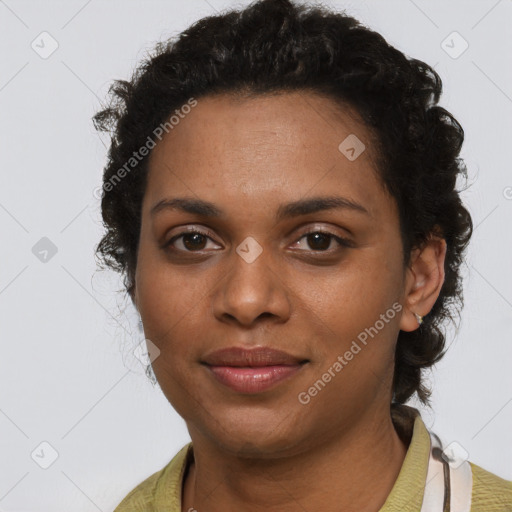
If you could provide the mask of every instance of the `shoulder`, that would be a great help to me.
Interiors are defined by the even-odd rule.
[[[164,505],[166,512],[174,512],[181,499],[181,481],[185,467],[188,453],[191,446],[191,442],[182,448],[171,460],[170,462],[161,469],[152,474],[130,491],[114,510],[114,512],[158,512]],[[175,512],[181,512],[178,507]],[[161,503],[163,497],[165,503]]]
[[[157,484],[166,468],[164,467],[147,478],[128,493],[115,509],[114,512],[126,512],[130,511],[137,512],[150,512],[154,511],[154,501]]]
[[[429,453],[431,448],[431,442],[429,431],[425,425],[418,410],[409,406],[396,406],[392,411],[392,416],[395,427],[404,439],[410,437],[412,430],[412,438],[403,467],[404,479],[400,481],[400,474],[396,484],[397,488],[407,477],[407,484],[404,488],[408,495],[414,478],[419,479],[417,485],[424,488],[427,475]],[[512,512],[512,481],[508,481],[468,460],[471,470],[472,479],[471,502],[471,512]],[[414,419],[414,427],[411,426]]]
[[[473,478],[472,505],[471,512],[512,512],[512,481],[508,481],[494,474],[471,462],[470,462]]]

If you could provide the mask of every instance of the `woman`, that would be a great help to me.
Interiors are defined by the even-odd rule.
[[[512,511],[512,484],[468,461],[461,446],[444,447],[423,422],[417,409],[403,404],[415,394],[424,405],[430,396],[421,374],[444,355],[445,337],[440,326],[462,302],[460,265],[472,232],[472,221],[455,188],[457,177],[466,173],[459,155],[464,132],[452,115],[438,105],[442,80],[428,64],[408,58],[350,16],[281,1],[262,0],[240,11],[202,19],[175,39],[163,45],[139,67],[131,82],[116,81],[109,106],[94,117],[97,128],[114,132],[103,182],[102,213],[107,231],[97,249],[107,266],[124,273],[126,289],[141,317],[154,373],[167,399],[186,422],[192,442],[124,498],[115,511],[328,511]]]

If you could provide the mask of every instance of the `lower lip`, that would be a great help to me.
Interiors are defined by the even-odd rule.
[[[248,394],[262,392],[274,387],[279,382],[281,382],[295,374],[302,368],[302,364],[294,365],[279,365],[259,367],[242,367],[220,366],[207,366],[217,380],[235,391]]]

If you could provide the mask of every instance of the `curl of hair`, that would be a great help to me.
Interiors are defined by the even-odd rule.
[[[127,292],[133,300],[142,204],[146,183],[148,157],[143,158],[137,166],[114,184],[115,175],[146,142],[155,129],[190,99],[217,94],[230,94],[243,97],[292,91],[311,92],[327,96],[342,107],[349,105],[355,109],[375,136],[379,151],[378,168],[380,180],[398,206],[405,267],[410,261],[411,250],[420,246],[434,234],[446,239],[445,280],[438,299],[420,327],[412,332],[400,331],[397,342],[393,383],[393,403],[405,403],[415,392],[423,404],[429,404],[430,390],[423,384],[423,371],[439,361],[445,352],[445,335],[442,329],[445,320],[452,320],[463,304],[460,268],[473,228],[471,216],[462,204],[456,185],[458,175],[467,177],[466,168],[459,155],[464,136],[463,129],[450,113],[437,104],[442,91],[442,82],[435,70],[424,62],[408,57],[388,44],[383,37],[344,13],[334,13],[322,7],[296,4],[288,0],[260,0],[239,11],[230,11],[201,19],[177,36],[158,44],[134,71],[131,80],[115,80],[110,88],[106,106],[92,118],[96,129],[111,133],[108,160],[104,170],[101,209],[105,233],[96,249],[103,265],[123,274]]]

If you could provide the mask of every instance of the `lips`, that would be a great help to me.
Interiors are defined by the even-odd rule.
[[[246,394],[263,392],[274,387],[278,384],[298,373],[309,360],[267,347],[259,347],[251,349],[247,349],[236,347],[223,348],[207,355],[202,362],[217,381],[237,392]]]
[[[203,360],[204,363],[214,366],[253,367],[257,367],[279,365],[295,365],[307,361],[305,358],[296,357],[285,352],[267,347],[258,347],[251,349],[247,349],[236,347],[231,347],[215,351],[206,356]]]

